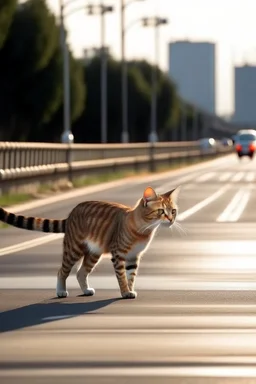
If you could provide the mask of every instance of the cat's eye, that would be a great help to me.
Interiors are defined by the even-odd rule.
[[[158,209],[158,214],[160,215],[162,215],[166,212],[162,209]]]
[[[172,209],[172,215],[176,215],[176,209]]]

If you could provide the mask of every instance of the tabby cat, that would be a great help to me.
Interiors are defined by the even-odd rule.
[[[53,220],[17,215],[0,208],[0,220],[13,226],[29,230],[57,233],[64,233],[62,265],[58,272],[56,293],[58,297],[65,297],[69,294],[66,289],[66,280],[73,266],[82,258],[81,264],[77,272],[77,280],[85,296],[94,295],[95,291],[89,286],[88,277],[104,253],[111,253],[111,258],[119,285],[122,298],[136,298],[137,294],[134,290],[135,277],[137,273],[141,257],[151,242],[157,229],[161,223],[166,222],[172,225],[175,221],[177,213],[177,199],[179,192],[179,187],[163,194],[157,194],[153,188],[147,186],[142,197],[133,208],[120,204],[101,201],[86,201],[79,204],[72,210],[67,219],[59,220]]]

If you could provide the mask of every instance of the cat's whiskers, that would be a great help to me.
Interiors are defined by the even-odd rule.
[[[143,230],[141,232],[142,234],[148,230],[149,229],[153,227],[157,227],[159,225],[158,221],[157,222],[153,222],[153,223],[148,225],[143,229],[142,227]]]
[[[187,231],[179,222],[175,221],[169,228],[172,229],[170,230],[177,229],[178,233],[183,235],[187,235],[188,232]]]
[[[188,230],[181,224],[178,222],[176,222],[177,227],[185,234],[187,235],[188,234]]]

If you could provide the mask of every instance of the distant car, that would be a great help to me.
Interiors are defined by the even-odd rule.
[[[241,134],[248,133],[255,134],[256,136],[256,130],[254,129],[243,129],[239,130],[236,134],[236,136]]]
[[[232,147],[233,146],[233,142],[232,139],[226,138],[222,138],[221,140],[221,144],[224,146],[228,147]]]
[[[240,158],[244,156],[248,156],[252,159],[255,153],[256,149],[256,131],[252,130],[240,130],[236,136],[235,145],[235,149],[238,156]]]
[[[215,139],[213,138],[203,138],[199,140],[199,142],[200,148],[202,153],[216,153],[217,151],[217,143]]]

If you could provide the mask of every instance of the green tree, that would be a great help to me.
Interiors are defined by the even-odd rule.
[[[41,124],[45,117],[54,106],[49,106],[51,100],[55,105],[57,100],[52,100],[50,95],[43,94],[48,91],[46,81],[48,76],[46,72],[48,68],[56,70],[56,64],[53,59],[58,44],[58,29],[56,25],[54,16],[51,14],[43,0],[31,0],[18,6],[7,38],[0,54],[1,72],[0,70],[1,81],[3,88],[1,104],[4,115],[1,116],[7,129],[9,137],[13,140],[24,139],[28,135],[31,128],[36,130],[36,123]],[[42,98],[46,101],[47,105],[42,104]]]
[[[84,111],[86,106],[86,82],[84,76],[84,69],[83,65],[80,60],[74,59],[70,51],[70,107],[71,117],[70,121],[71,127],[81,115]],[[59,142],[63,131],[64,122],[63,119],[64,112],[63,108],[63,88],[61,84],[61,91],[60,95],[61,101],[56,111],[49,122],[43,125],[42,133],[42,137],[38,138],[43,141],[43,137],[47,137],[51,141],[55,142]],[[61,71],[61,83],[63,80],[63,74]],[[75,134],[75,142],[78,140]]]
[[[84,110],[85,106],[86,96],[86,82],[84,76],[84,69],[82,63],[78,60],[73,58],[72,54],[70,54],[70,78],[71,100],[71,122],[76,121],[81,115]]]
[[[59,43],[59,30],[56,25],[56,21],[54,16],[47,7],[45,0],[28,0],[27,2],[20,4],[14,17],[14,21],[12,25],[7,43],[4,51],[9,54],[9,58],[19,69],[20,78],[30,77],[36,72],[45,68],[50,61]]]
[[[0,3],[0,48],[2,47],[7,37],[9,30],[17,4],[17,0],[1,0]]]
[[[29,0],[17,8],[8,36],[0,53],[0,78],[2,86],[0,90],[0,124],[1,136],[9,140],[48,140],[55,136],[53,125],[50,130],[47,127],[62,105],[63,94],[62,79],[62,54],[60,48],[60,32],[54,16],[49,10],[44,0]],[[82,72],[71,55],[71,83],[72,105],[72,115],[76,118],[81,112],[81,105],[83,105],[84,85]]]
[[[95,57],[88,63],[84,67],[87,90],[87,98],[84,112],[78,121],[74,125],[73,130],[76,142],[100,142],[101,138],[101,83],[100,68],[101,62],[99,57]],[[128,85],[129,131],[131,141],[144,141],[148,130],[150,105],[150,94],[148,86],[141,75],[138,69],[133,68],[128,70]],[[121,63],[109,57],[107,69],[107,102],[108,142],[120,142],[122,125],[121,104]]]
[[[50,123],[54,115],[62,103],[62,73],[61,69],[62,59],[60,48],[56,46],[56,50],[48,64],[44,69],[35,73],[27,82],[26,92],[24,94],[24,98],[20,94],[19,101],[20,99],[18,112],[22,119],[29,122],[29,130],[27,133],[28,141],[51,141],[52,136],[50,131],[47,132],[46,125]],[[36,130],[32,128],[36,126]]]
[[[165,140],[166,138],[166,134],[173,126],[177,125],[178,120],[179,116],[179,99],[177,93],[176,87],[167,74],[163,72],[160,68],[157,68],[157,126],[158,132],[160,139]],[[135,60],[130,62],[130,67],[139,69],[151,92],[152,80],[152,65],[148,62],[144,60]]]

